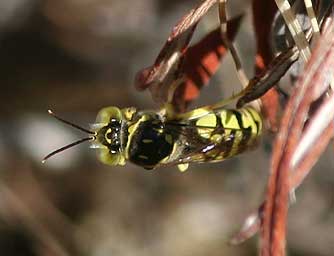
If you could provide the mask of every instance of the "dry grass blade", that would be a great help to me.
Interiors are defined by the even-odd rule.
[[[333,137],[334,133],[334,124],[331,123],[324,131],[323,129],[321,136],[320,135],[313,145],[311,150],[305,154],[304,158],[296,168],[294,172],[295,172],[290,182],[290,186],[293,190],[294,189],[299,186],[310,171],[312,166],[316,163],[320,156],[326,148],[328,144]],[[334,100],[332,96],[331,99],[331,104]]]
[[[215,0],[206,0],[201,4],[197,7],[191,10],[188,14],[184,16],[180,22],[173,28],[173,31],[168,40],[168,41],[173,40],[178,36],[183,33],[187,31],[190,28],[199,22],[199,21],[207,12],[217,1]]]
[[[311,53],[304,33],[301,26],[293,12],[290,5],[289,1],[285,0],[275,0],[276,3],[285,21],[294,40],[296,44],[304,61],[307,61],[310,57]]]
[[[272,58],[271,48],[269,35],[271,34],[271,30],[275,15],[277,11],[277,7],[274,1],[252,0],[253,21],[256,38],[256,52],[256,73],[257,75],[263,72],[268,64],[271,62]],[[262,112],[266,121],[266,125],[270,130],[276,131],[278,126],[277,119],[277,115],[279,108],[279,98],[277,90],[275,88],[271,88],[261,99],[262,105]]]
[[[298,159],[296,160],[295,154],[303,134],[305,122],[308,116],[311,104],[316,100],[328,89],[328,85],[332,77],[328,75],[332,73],[334,61],[334,25],[331,23],[319,42],[313,54],[311,59],[302,75],[298,81],[294,91],[286,107],[284,115],[281,122],[280,130],[275,142],[272,159],[271,170],[271,174],[268,184],[262,231],[261,255],[285,255],[286,223],[288,204],[288,197],[290,189],[290,177],[292,169],[294,168],[293,163],[299,163]],[[304,166],[298,170],[309,171],[312,166]],[[311,151],[311,147],[309,147],[302,156],[309,155]],[[330,116],[327,116],[328,123],[334,119]],[[329,129],[328,125],[324,125],[323,130]],[[315,157],[309,164],[316,162]],[[325,145],[323,145],[317,148],[324,148]]]
[[[317,41],[319,39],[320,35],[320,30],[315,13],[313,7],[312,1],[310,0],[304,0],[305,5],[307,13],[310,18],[311,24],[312,27],[314,40]]]
[[[334,134],[334,125],[332,122],[328,124],[328,121],[334,119],[334,112],[332,111],[334,108],[334,95],[331,95],[331,97],[327,98],[310,121],[297,147],[308,148],[309,150],[301,157],[299,152],[299,165],[298,163],[291,174],[290,172],[290,191],[294,191],[299,186],[310,171],[312,166],[316,163],[321,154],[323,153]],[[253,236],[259,230],[261,222],[264,216],[263,212],[265,203],[262,204],[257,211],[251,214],[246,218],[240,231],[235,235],[234,235],[230,241],[231,244],[236,245],[241,243]],[[310,143],[312,147],[305,145],[303,141],[309,138],[311,137]],[[327,122],[318,122],[324,119],[325,117]],[[319,124],[322,126],[319,130]],[[296,158],[296,153],[293,157]]]
[[[261,222],[263,218],[263,212],[265,203],[263,203],[258,209],[258,210],[248,215],[243,224],[239,232],[232,237],[229,242],[232,245],[237,245],[242,243],[253,236],[257,233],[261,226]]]

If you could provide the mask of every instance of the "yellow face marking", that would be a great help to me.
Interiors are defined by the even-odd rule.
[[[107,136],[112,132],[110,127],[106,132],[104,138],[105,136],[105,140],[110,144],[112,143],[111,139]]]
[[[142,142],[145,143],[152,143],[154,141],[150,139],[143,139]]]
[[[217,124],[217,119],[214,113],[203,116],[196,121],[196,126],[201,126],[208,127],[210,128],[198,128],[197,130],[200,136],[201,136],[204,138],[209,139],[213,130],[209,127],[215,128]]]

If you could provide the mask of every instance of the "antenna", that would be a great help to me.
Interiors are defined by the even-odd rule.
[[[95,140],[96,138],[96,132],[91,131],[73,123],[63,119],[58,116],[49,109],[48,112],[49,114],[58,120],[66,124],[84,132],[92,135],[93,136],[86,137],[78,140],[60,148],[53,151],[43,158],[42,163],[45,163],[47,159],[48,159],[53,156],[68,149],[80,144],[86,141]]]
[[[64,123],[73,127],[89,134],[96,135],[96,133],[94,132],[79,126],[80,125],[77,125],[69,121],[63,119],[58,116],[49,109],[48,112],[49,114],[58,120]]]

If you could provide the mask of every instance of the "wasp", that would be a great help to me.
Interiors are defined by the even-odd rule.
[[[107,107],[100,110],[97,116],[95,124],[88,130],[59,117],[49,110],[49,113],[59,120],[81,130],[86,132],[90,135],[55,151],[46,156],[43,161],[60,152],[86,141],[92,141],[92,147],[98,150],[97,156],[102,163],[113,166],[124,165],[128,161],[146,169],[153,169],[163,166],[177,165],[181,171],[187,170],[189,163],[219,162],[234,156],[254,147],[257,143],[262,131],[262,120],[260,115],[253,107],[246,107],[239,109],[228,109],[211,106],[205,106],[185,113],[169,115],[167,110],[157,111],[140,111],[132,107],[128,108]]]

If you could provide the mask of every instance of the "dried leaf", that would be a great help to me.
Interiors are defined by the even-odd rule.
[[[168,94],[169,86],[181,78],[180,71],[180,65],[191,38],[199,21],[216,2],[215,0],[206,0],[197,7],[193,9],[186,15],[180,21],[173,29],[168,39],[159,54],[153,66],[147,68],[137,73],[135,84],[137,89],[141,90],[149,88],[155,101],[161,103],[166,102]]]
[[[259,207],[259,209],[258,210],[254,212],[247,216],[239,232],[233,236],[230,240],[230,244],[235,245],[241,244],[243,242],[250,238],[257,233],[260,228],[263,217],[264,203]]]

